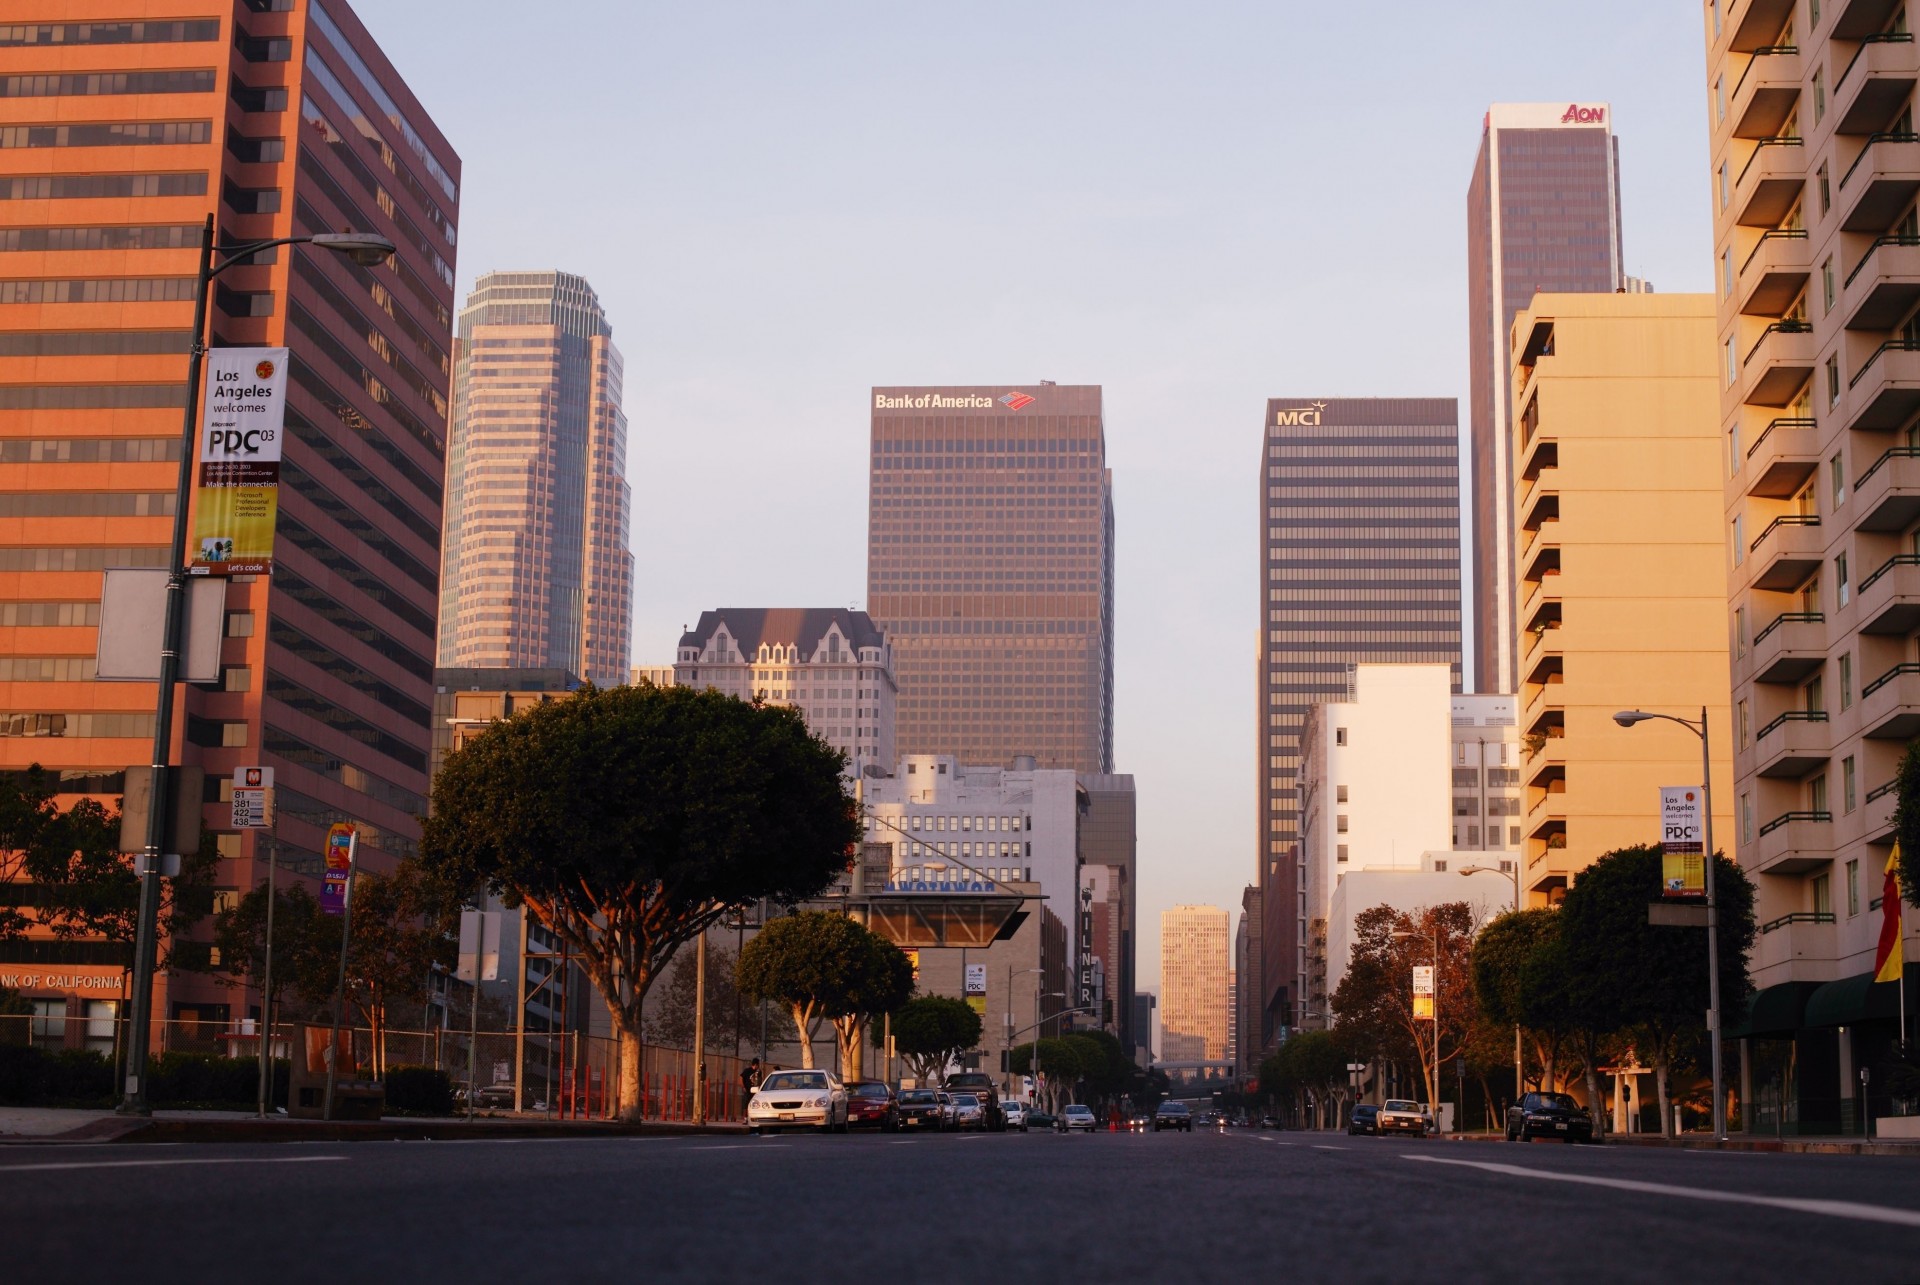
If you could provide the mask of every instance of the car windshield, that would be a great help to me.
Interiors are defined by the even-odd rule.
[[[850,1092],[852,1096],[863,1099],[884,1100],[890,1095],[887,1085],[878,1082],[858,1083],[850,1088]]]
[[[918,1105],[937,1104],[938,1100],[937,1095],[931,1091],[921,1090],[911,1090],[902,1093],[899,1100],[903,1105]]]
[[[1188,1114],[1188,1108],[1183,1104],[1179,1103],[1165,1103],[1158,1110],[1164,1114]]]
[[[1553,1109],[1578,1110],[1577,1104],[1571,1096],[1563,1093],[1541,1093],[1530,1095],[1535,1106],[1542,1109]]]
[[[1092,1113],[1089,1107],[1078,1105],[1071,1105],[1066,1108],[1066,1114],[1076,1116],[1090,1116]]]
[[[827,1088],[827,1075],[823,1072],[815,1071],[778,1072],[766,1077],[760,1088],[764,1091],[823,1090]]]
[[[1362,1104],[1355,1107],[1354,1112],[1357,1115],[1368,1115],[1377,1114],[1379,1108],[1371,1104]]]
[[[1393,1112],[1406,1112],[1417,1113],[1422,1110],[1421,1106],[1416,1102],[1405,1100],[1388,1100],[1382,1109]]]
[[[953,1101],[960,1106],[979,1106],[979,1099],[974,1093],[961,1093],[954,1096]]]

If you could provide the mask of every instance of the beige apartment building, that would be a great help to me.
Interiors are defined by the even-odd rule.
[[[1168,908],[1161,915],[1162,958],[1160,1059],[1166,1063],[1224,1063],[1227,1057],[1230,972],[1228,912],[1216,906],[1182,905]]]
[[[1512,333],[1520,693],[1523,888],[1535,906],[1559,900],[1573,876],[1610,849],[1660,840],[1658,788],[1700,782],[1702,750],[1694,733],[1665,720],[1622,729],[1612,715],[1633,708],[1697,719],[1704,705],[1714,738],[1712,797],[1717,840],[1725,850],[1733,833],[1732,749],[1728,736],[1729,663],[1725,631],[1726,555],[1720,520],[1720,475],[1712,300],[1705,295],[1540,294],[1516,318]]]
[[[1912,123],[1920,54],[1896,0],[1707,2],[1704,9],[1714,212],[1725,523],[1733,560],[1729,609],[1737,741],[1738,855],[1758,886],[1761,935],[1750,964],[1760,994],[1747,1027],[1759,1130],[1845,1132],[1890,1109],[1879,1087],[1864,1101],[1855,1067],[1874,1065],[1897,1034],[1897,987],[1871,984],[1883,866],[1893,841],[1894,769],[1920,718],[1920,214],[1920,141]]]

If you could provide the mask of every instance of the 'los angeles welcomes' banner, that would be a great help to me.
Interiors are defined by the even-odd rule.
[[[207,359],[207,384],[200,447],[200,470],[195,512],[196,548],[190,569],[197,574],[271,574],[284,429],[287,348],[226,348],[210,350]]]

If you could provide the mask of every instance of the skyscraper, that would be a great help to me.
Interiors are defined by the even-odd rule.
[[[872,398],[868,611],[892,641],[899,688],[899,752],[951,754],[967,762],[1005,764],[1029,754],[1043,767],[1109,774],[1113,759],[1114,515],[1099,386],[874,388]]]
[[[603,686],[628,678],[633,558],[628,546],[629,489],[625,480],[626,421],[621,409],[622,361],[598,299],[586,280],[566,272],[492,272],[480,278],[459,317],[447,476],[447,509],[438,663],[451,668],[563,668]]]
[[[1223,1062],[1228,1056],[1231,963],[1227,912],[1217,906],[1181,905],[1168,908],[1161,914],[1161,1060],[1169,1062]]]
[[[1460,659],[1458,404],[1452,399],[1342,399],[1278,398],[1267,403],[1261,469],[1261,538],[1258,798],[1262,1044],[1269,1044],[1280,1027],[1301,1024],[1307,940],[1306,890],[1300,864],[1297,792],[1301,733],[1311,706],[1347,697],[1351,666],[1364,662],[1439,662],[1449,664],[1458,687]]]
[[[273,574],[228,581],[220,686],[183,688],[174,761],[202,766],[211,787],[243,764],[275,768],[281,873],[318,874],[328,824],[355,821],[362,867],[384,872],[416,849],[427,787],[460,160],[344,0],[218,5],[144,0],[127,20],[74,18],[111,10],[49,0],[11,0],[0,33],[0,96],[8,122],[0,169],[0,506],[0,618],[20,625],[4,632],[0,770],[44,763],[72,794],[119,795],[125,765],[150,762],[155,689],[142,683],[92,683],[103,568],[167,564],[198,250],[209,214],[224,245],[350,229],[379,232],[400,248],[371,268],[308,246],[279,247],[221,273],[209,309],[213,346],[288,346],[287,418]],[[46,1014],[105,1019],[116,1000],[123,955],[108,942],[13,942],[0,955]],[[156,1015],[222,1021],[247,1015],[248,993],[179,972],[162,981]],[[233,832],[228,807],[210,796],[203,820],[218,835],[221,886],[247,890],[264,878],[260,831]]]
[[[1517,689],[1514,616],[1511,410],[1509,330],[1515,315],[1539,292],[1611,292],[1623,286],[1617,144],[1611,130],[1608,104],[1494,104],[1485,116],[1482,142],[1468,193],[1472,551],[1471,595],[1474,606],[1474,688],[1479,692],[1510,693]]]

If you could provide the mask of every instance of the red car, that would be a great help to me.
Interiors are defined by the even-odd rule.
[[[895,1131],[899,1125],[895,1096],[890,1086],[880,1081],[859,1081],[848,1086],[848,1112],[847,1123],[850,1128],[873,1127],[886,1132]]]

